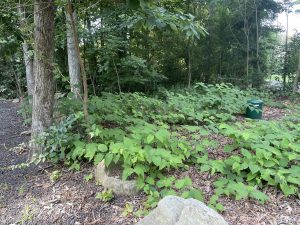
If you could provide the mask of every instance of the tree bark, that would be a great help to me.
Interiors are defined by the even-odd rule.
[[[36,154],[42,153],[42,148],[36,143],[34,141],[38,135],[45,131],[52,123],[53,113],[54,98],[55,86],[53,72],[54,41],[54,19],[55,13],[54,4],[54,0],[35,0],[34,15],[34,19],[35,29],[34,34],[35,38],[34,73],[35,84],[34,89],[33,96],[32,119],[32,141],[30,156],[32,158]]]
[[[30,47],[26,40],[26,37],[25,37],[22,45],[23,51],[24,62],[26,71],[26,73],[27,89],[28,95],[32,96],[34,87],[34,83],[33,64],[33,58],[30,53]],[[21,0],[18,5],[18,9],[20,20],[20,24],[21,30],[25,29],[27,25],[26,12],[24,4],[21,3]]]
[[[68,12],[66,12],[66,18],[67,38],[67,43],[68,61],[68,65],[70,81],[71,89],[77,99],[79,99],[80,98],[82,93],[80,73],[80,65],[75,45],[74,35],[72,27],[72,23],[71,18]],[[76,24],[76,13],[72,8],[72,15]]]
[[[33,95],[34,85],[34,77],[33,64],[33,60],[30,53],[30,49],[28,44],[25,40],[22,45],[23,50],[24,60],[26,72],[27,91],[27,92],[29,96],[31,96]]]
[[[259,88],[263,82],[263,78],[262,77],[260,65],[259,50],[259,39],[260,41],[259,30],[260,24],[258,16],[258,7],[256,1],[257,0],[254,0],[255,10],[256,28],[256,63],[257,75],[256,79],[253,80],[254,81],[256,80],[256,82],[252,82],[255,84],[255,87]]]
[[[246,60],[246,82],[247,84],[245,85],[249,86],[249,55],[250,49],[249,32],[250,32],[249,29],[248,21],[247,16],[247,0],[244,0],[244,32],[246,39],[246,53],[247,51]]]
[[[67,11],[69,14],[71,21],[72,32],[74,37],[74,42],[76,51],[79,61],[82,78],[83,86],[83,110],[86,123],[87,121],[88,123],[88,91],[87,78],[85,69],[82,58],[81,58],[79,45],[77,29],[76,28],[75,23],[72,12],[72,5],[70,0],[68,0],[67,5]]]
[[[295,94],[298,90],[298,84],[300,76],[300,47],[299,49],[299,57],[298,70],[296,75],[294,79],[293,90],[293,91]]]
[[[189,43],[188,45],[188,88],[191,88],[192,72],[191,74],[191,59],[192,61],[191,56],[191,48]]]
[[[285,46],[285,52],[284,63],[283,80],[283,88],[284,92],[286,89],[287,77],[288,73],[287,75],[288,65],[288,40],[289,32],[288,34],[289,30],[288,31],[289,27],[289,8],[287,8],[286,11],[286,21],[287,19],[286,29]]]

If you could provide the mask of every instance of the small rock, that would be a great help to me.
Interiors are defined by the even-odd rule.
[[[207,206],[203,203],[197,200],[193,199],[184,199],[179,197],[173,196],[167,196],[158,203],[158,207],[155,209],[147,216],[144,219],[137,223],[137,225],[228,225],[224,218],[215,211]]]
[[[13,98],[12,103],[19,103],[21,101],[18,99],[14,99]]]
[[[137,194],[138,193],[138,189],[136,185],[136,181],[134,180],[124,181],[120,178],[121,170],[120,170],[116,172],[116,167],[118,167],[118,165],[114,165],[110,168],[106,168],[104,163],[102,162],[95,167],[95,180],[105,188],[113,191],[113,193],[119,196],[132,196]],[[116,173],[120,173],[118,175],[114,174]]]

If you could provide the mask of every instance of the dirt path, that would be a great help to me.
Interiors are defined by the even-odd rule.
[[[41,165],[24,169],[6,170],[0,169],[0,224],[6,225],[11,224],[37,224],[35,225],[64,224],[76,225],[85,224],[133,224],[137,221],[134,218],[121,216],[126,203],[136,204],[140,197],[132,198],[117,198],[109,203],[105,203],[95,198],[96,193],[101,191],[101,187],[95,185],[93,181],[88,182],[84,180],[84,175],[92,173],[92,168],[88,167],[83,168],[80,172],[72,172],[63,167],[59,167],[47,164],[41,164]],[[13,151],[10,149],[24,142],[28,141],[29,137],[25,135],[20,134],[29,129],[23,126],[21,118],[17,114],[17,105],[9,101],[0,100],[0,168],[18,164],[26,161],[27,155],[26,151]],[[51,173],[55,170],[62,170],[62,176],[55,183],[50,180]]]
[[[15,165],[26,161],[26,154],[19,154],[11,149],[16,146],[17,146],[21,143],[26,142],[29,138],[24,135],[20,134],[27,129],[25,126],[22,126],[21,118],[17,114],[17,106],[9,101],[0,100],[0,168],[6,167],[11,165]],[[0,171],[0,208],[4,206],[10,202],[11,198],[6,198],[5,194],[9,191],[10,195],[15,195],[19,186],[23,184],[26,179],[26,175],[29,174],[30,169],[20,169],[5,171]]]

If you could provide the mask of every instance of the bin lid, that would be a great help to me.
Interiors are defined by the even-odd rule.
[[[247,102],[253,104],[261,104],[264,102],[262,100],[258,99],[250,99],[252,100],[248,100]]]

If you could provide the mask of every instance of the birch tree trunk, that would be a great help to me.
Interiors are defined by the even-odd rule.
[[[26,71],[26,73],[27,89],[28,95],[32,96],[33,92],[34,84],[33,63],[33,58],[30,53],[30,47],[26,40],[26,37],[25,37],[22,45],[23,51],[24,62]],[[25,29],[27,25],[26,12],[24,4],[21,3],[21,0],[18,5],[18,9],[20,20],[20,24],[21,30],[25,30]]]
[[[85,120],[88,124],[88,91],[87,78],[85,69],[83,61],[81,57],[79,45],[78,35],[73,16],[72,11],[72,4],[70,0],[67,1],[66,9],[68,14],[69,14],[71,21],[72,32],[74,36],[74,43],[76,51],[80,66],[81,76],[82,74],[83,92],[83,109]]]
[[[32,122],[32,140],[33,140],[52,124],[54,97],[55,88],[53,72],[54,39],[54,17],[55,13],[54,4],[54,0],[35,0],[34,15],[35,32],[34,33],[35,48],[34,63],[34,75],[35,83],[33,95]],[[43,153],[41,147],[32,141],[30,156],[31,157],[35,154]]]
[[[191,56],[191,47],[189,42],[188,47],[188,88],[191,88],[192,72],[191,74],[191,59],[192,61]]]
[[[250,33],[250,28],[248,18],[248,13],[247,6],[248,0],[241,0],[243,1],[238,1],[239,5],[239,10],[243,19],[243,31],[245,36],[246,44],[246,60],[245,58],[246,64],[246,69],[245,67],[246,77],[245,82],[247,87],[248,87],[252,86],[252,82],[250,83],[249,75],[249,71],[250,53],[250,37],[249,39]],[[233,71],[234,73],[236,72],[234,71]]]
[[[246,53],[247,51],[246,60],[246,81],[248,87],[249,85],[249,61],[250,47],[250,43],[249,36],[250,32],[249,23],[247,17],[247,0],[244,0],[244,32],[246,39]],[[252,84],[251,85],[252,87]]]
[[[255,9],[255,13],[256,29],[256,71],[256,76],[257,76],[253,81],[255,87],[258,88],[262,85],[263,81],[263,78],[261,72],[260,63],[259,50],[260,52],[259,45],[260,37],[259,33],[260,23],[258,16],[258,7],[256,1],[257,0],[254,0]]]
[[[30,53],[30,49],[29,46],[25,40],[22,45],[24,58],[25,67],[26,71],[26,75],[27,89],[28,95],[32,96],[33,95],[34,85],[34,79],[33,64],[33,60]]]
[[[295,94],[298,90],[298,84],[300,76],[300,47],[299,49],[299,57],[298,70],[296,75],[294,79],[293,90],[293,91]]]
[[[71,18],[68,12],[66,12],[66,18],[67,38],[67,42],[68,62],[69,75],[70,79],[71,91],[74,93],[75,97],[79,99],[81,96],[82,92],[80,74],[80,65],[78,57],[76,50],[75,43],[74,35],[72,27],[72,23]],[[72,8],[72,12],[75,24],[76,24],[76,13]]]
[[[289,8],[287,8],[286,11],[286,29],[285,46],[285,52],[284,63],[283,80],[283,89],[285,92],[286,88],[287,79],[288,73],[287,75],[288,65],[288,44],[289,28]]]

